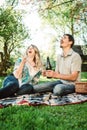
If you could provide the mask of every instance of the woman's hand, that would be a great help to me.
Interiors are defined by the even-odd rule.
[[[42,70],[42,74],[45,78],[46,74],[46,70]]]
[[[21,79],[22,75],[23,68],[26,62],[26,57],[27,56],[23,57],[21,62],[19,66],[14,72],[15,77],[19,79],[20,77]]]
[[[25,55],[22,59],[22,63],[25,64],[27,60],[27,59]]]

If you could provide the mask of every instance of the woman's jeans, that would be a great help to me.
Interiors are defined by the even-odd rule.
[[[59,79],[58,81],[55,81],[43,83],[33,86],[34,91],[33,89],[34,93],[45,92],[53,92],[54,95],[60,96],[75,92],[75,85],[71,84],[66,84],[62,83]]]
[[[12,74],[8,76],[4,79],[3,83],[3,87],[0,89],[0,99],[3,98],[9,97],[12,96],[16,96],[20,95],[33,93],[33,89],[32,85],[28,84],[26,84],[22,85],[19,89],[19,84],[18,79],[15,78],[13,74]]]
[[[16,96],[26,94],[38,93],[47,92],[53,92],[55,96],[56,95],[64,95],[75,92],[75,86],[72,84],[63,84],[60,80],[49,82],[38,84],[33,86],[30,84],[26,84],[22,85],[19,89],[19,84],[17,79],[15,78],[13,74],[8,76],[4,79],[3,86],[4,87],[0,89],[0,99],[3,98],[4,98],[11,96],[15,96],[13,95],[16,94]]]
[[[16,96],[26,94],[32,94],[33,92],[33,86],[30,84],[23,84],[15,94]]]
[[[4,79],[3,84],[3,86],[0,90],[0,99],[3,98],[4,98],[14,95],[15,92],[19,89],[19,85],[18,81],[14,76],[13,74],[12,74],[8,76]]]

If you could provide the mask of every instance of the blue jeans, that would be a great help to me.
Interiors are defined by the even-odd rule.
[[[15,94],[17,95],[15,96],[26,94],[32,94],[33,92],[33,86],[30,84],[23,84]]]
[[[13,74],[12,74],[10,75],[9,75],[5,78],[3,82],[3,86],[0,90],[0,99],[3,98],[4,98],[14,95],[15,92],[18,91],[19,88],[19,84],[17,79],[15,78]]]
[[[33,89],[34,93],[43,92],[52,92],[54,87],[56,86],[54,85],[58,85],[57,84],[62,82],[60,81],[51,81],[53,82],[48,81],[50,82],[41,83],[33,86]]]
[[[16,94],[16,96],[25,94],[29,94],[33,93],[33,89],[32,85],[28,84],[26,84],[22,85],[19,89],[19,84],[18,79],[15,78],[13,74],[9,75],[5,78],[3,82],[3,86],[0,90],[0,99],[3,98],[10,97],[11,96],[15,96]]]
[[[34,93],[45,92],[53,92],[55,96],[56,95],[60,96],[75,92],[75,86],[72,84],[64,84],[59,80],[57,81],[55,81],[43,83],[33,86],[33,89]]]
[[[71,84],[65,84],[61,83],[63,84],[57,83],[59,84],[55,85],[55,88],[54,86],[53,91],[54,95],[61,96],[68,94],[76,92],[75,91],[75,85]]]
[[[4,86],[2,87],[7,87],[9,83],[10,84],[14,84],[15,82],[16,86],[19,86],[18,80],[19,79],[15,78],[16,77],[12,74],[8,75],[4,80],[2,85]]]

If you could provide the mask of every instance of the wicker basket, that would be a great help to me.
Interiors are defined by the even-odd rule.
[[[75,87],[75,91],[76,93],[87,94],[87,82],[76,82]]]

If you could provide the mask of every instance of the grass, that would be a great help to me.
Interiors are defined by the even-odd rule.
[[[0,109],[0,130],[86,130],[87,128],[87,101],[86,103],[74,105],[56,106],[39,106],[35,107],[31,106],[16,106],[10,107],[10,106],[6,108],[2,109]],[[4,77],[0,78],[0,86],[2,82],[2,81]],[[46,79],[41,78],[41,81],[44,82],[44,80],[48,80],[47,81],[50,79]],[[83,74],[85,78],[86,75],[87,74]],[[83,79],[85,79],[84,77]]]
[[[82,82],[86,81],[87,83],[87,72],[82,72],[81,75],[81,81],[84,81]]]
[[[51,106],[41,106],[37,107],[27,106],[20,106],[8,107],[0,110],[0,129],[3,130],[86,130],[87,126],[87,113],[86,115],[87,109],[87,103],[83,103],[85,104],[74,105],[58,106],[53,107]]]

